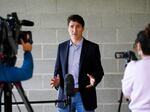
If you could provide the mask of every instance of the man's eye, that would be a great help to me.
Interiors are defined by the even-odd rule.
[[[72,26],[74,25],[70,26],[72,28],[75,26]]]

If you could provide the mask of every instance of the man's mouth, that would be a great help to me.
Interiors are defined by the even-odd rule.
[[[74,35],[78,35],[75,33],[71,34]]]

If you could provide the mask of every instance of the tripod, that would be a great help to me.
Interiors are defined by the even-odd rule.
[[[118,112],[120,112],[121,108],[122,101],[123,97],[123,93],[121,91],[120,95],[120,99],[118,100],[119,104],[118,108]]]
[[[123,93],[121,89],[120,98],[118,101],[119,102],[118,111],[116,112],[121,112],[121,107],[123,99]],[[127,64],[132,60],[126,60],[125,68],[127,65]],[[130,110],[128,111],[130,112]],[[127,99],[127,101],[128,101],[128,100]]]
[[[12,112],[12,83],[1,82],[0,85],[0,104],[2,105],[1,99],[2,101],[2,94],[4,90],[4,111],[7,112]],[[34,112],[28,100],[27,96],[26,96],[23,88],[21,84],[21,82],[17,82],[13,83],[13,84],[16,88],[18,91],[18,92],[22,99],[28,111],[29,112]],[[0,112],[1,112],[1,105],[0,107]]]
[[[69,111],[67,112],[72,112],[71,109],[71,97],[68,96],[68,98],[64,100],[56,100],[40,101],[31,101],[29,102],[28,98],[27,98],[20,82],[17,82],[13,83],[13,84],[17,89],[23,101],[24,102],[15,102],[17,103],[12,102],[12,96],[11,96],[12,94],[12,83],[8,83],[0,82],[0,112],[1,112],[1,106],[4,105],[4,112],[12,112],[12,104],[25,104],[26,107],[28,112],[34,112],[30,104],[34,104],[45,103],[64,103],[68,105],[69,107]],[[1,102],[2,97],[2,93],[4,92],[4,103]]]

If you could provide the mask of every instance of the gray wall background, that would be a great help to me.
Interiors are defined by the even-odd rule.
[[[150,21],[150,0],[0,0],[0,16],[5,17],[12,12],[17,12],[19,19],[25,19],[33,21],[35,23],[34,27],[23,27],[23,30],[32,30],[34,44],[33,45],[33,51],[32,51],[34,59],[34,73],[32,79],[22,82],[23,86],[30,101],[39,100],[55,100],[57,95],[56,90],[50,87],[50,79],[53,74],[55,59],[56,59],[57,45],[61,42],[69,38],[68,36],[66,18],[71,14],[79,14],[84,17],[86,24],[86,29],[84,35],[86,38],[99,44],[102,58],[102,65],[104,69],[105,75],[101,83],[97,88],[98,107],[96,112],[117,112],[118,104],[118,100],[120,96],[121,88],[121,80],[123,75],[125,60],[116,60],[113,54],[117,51],[124,51],[132,49],[132,45],[134,41],[139,30],[143,29]],[[55,104],[33,104],[34,112],[55,112]],[[19,48],[18,55],[17,66],[21,66],[23,57],[23,51]],[[127,103],[124,99],[122,110],[121,112],[127,112]],[[22,101],[16,89],[12,89],[18,101]],[[26,112],[26,108],[22,104],[21,107],[22,112]],[[13,112],[18,112],[18,110],[14,105]]]

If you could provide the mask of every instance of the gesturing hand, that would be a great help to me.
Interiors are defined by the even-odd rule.
[[[90,87],[94,86],[95,82],[95,80],[93,76],[88,74],[86,75],[88,76],[90,80],[90,84],[86,86],[86,88],[90,88]]]
[[[52,77],[50,84],[52,88],[54,87],[58,87],[60,83],[60,78],[58,74],[57,77],[56,75],[53,79]]]

